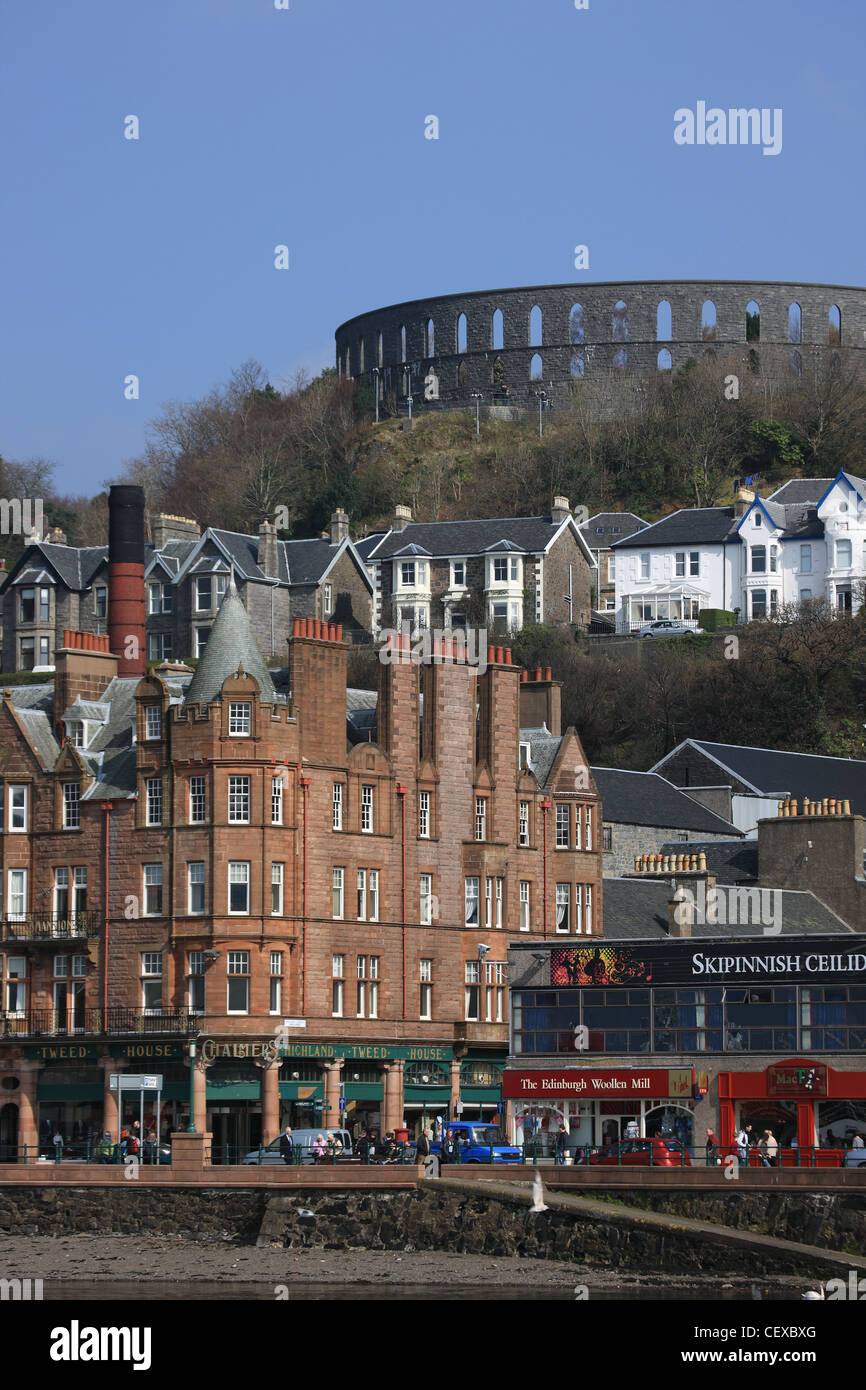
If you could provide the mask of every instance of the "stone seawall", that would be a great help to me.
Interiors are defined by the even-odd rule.
[[[838,1272],[843,1265],[865,1269],[864,1198],[858,1194],[667,1194],[626,1191],[615,1202],[548,1191],[546,1212],[532,1214],[528,1192],[500,1183],[479,1183],[450,1179],[424,1183],[415,1191],[303,1188],[288,1191],[220,1189],[55,1189],[7,1188],[0,1192],[0,1232],[10,1235],[143,1234],[294,1249],[300,1248],[432,1251],[573,1261],[583,1269],[622,1269],[714,1273],[797,1274]]]

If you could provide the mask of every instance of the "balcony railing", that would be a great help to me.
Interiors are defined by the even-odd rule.
[[[0,1013],[0,1039],[15,1037],[68,1037],[102,1035],[167,1035],[171,1034],[194,1035],[198,1032],[198,1017],[185,1008],[158,1012],[111,1006],[107,1011],[100,1009],[86,1009],[77,1014],[66,1015],[51,1009]]]
[[[97,912],[78,912],[73,914],[29,913],[16,917],[7,915],[2,922],[2,937],[6,940],[50,941],[61,940],[77,940],[99,937],[101,928],[101,918]]]

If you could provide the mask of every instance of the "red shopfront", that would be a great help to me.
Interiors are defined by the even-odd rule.
[[[693,1117],[695,1090],[694,1068],[624,1068],[604,1069],[564,1067],[560,1068],[506,1070],[503,1077],[503,1095],[509,1102],[509,1136],[516,1144],[540,1139],[543,1153],[552,1153],[560,1121],[564,1123],[575,1141],[580,1144],[621,1143],[629,1122],[636,1121],[641,1135],[673,1135],[691,1147],[694,1141]]]
[[[751,1121],[755,1130],[771,1128],[781,1143],[789,1145],[794,1137],[800,1148],[849,1146],[855,1132],[866,1133],[866,1071],[838,1070],[812,1058],[792,1058],[774,1064],[758,1072],[719,1072],[720,1138],[723,1145],[732,1145],[740,1124]]]

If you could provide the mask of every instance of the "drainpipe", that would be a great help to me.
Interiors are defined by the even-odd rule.
[[[401,801],[401,848],[402,870],[402,900],[401,923],[402,947],[402,1018],[406,1020],[406,843],[405,800],[407,789],[399,780],[395,786],[395,790]]]
[[[110,818],[113,808],[110,802],[104,802],[100,804],[104,815],[104,933],[103,956],[103,1025],[106,1035],[108,1030],[108,971],[109,957],[108,953],[109,939],[110,843],[109,837],[110,827]]]
[[[301,1013],[305,1017],[306,1007],[306,929],[307,907],[307,795],[311,782],[310,778],[301,774],[298,779],[303,795],[303,867],[302,904],[302,954],[301,958],[302,984]]]
[[[546,797],[539,803],[543,814],[543,925],[544,937],[547,938],[548,932],[548,814],[552,807],[552,801]]]

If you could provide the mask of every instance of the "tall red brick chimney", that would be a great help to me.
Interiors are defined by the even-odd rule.
[[[144,491],[139,485],[112,485],[109,494],[109,585],[108,630],[110,651],[118,657],[118,675],[132,677],[144,675],[146,667],[144,573]]]

